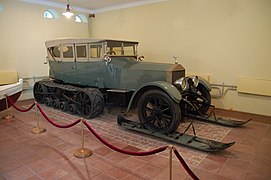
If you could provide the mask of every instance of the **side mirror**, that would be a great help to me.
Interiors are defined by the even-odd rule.
[[[138,61],[142,62],[144,60],[144,56],[139,56],[138,59]]]
[[[106,61],[106,65],[111,62],[111,57],[109,57],[106,53],[104,56],[104,60]]]
[[[47,55],[46,58],[44,62],[44,64],[48,64],[49,59]]]

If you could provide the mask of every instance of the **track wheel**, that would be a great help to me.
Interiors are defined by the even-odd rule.
[[[75,104],[69,104],[68,107],[70,113],[75,114],[77,113],[76,106]]]
[[[164,133],[171,133],[175,132],[179,125],[181,120],[181,111],[179,106],[169,95],[162,91],[160,90],[155,89],[145,92],[140,98],[138,104],[138,113],[139,119],[142,125],[146,128],[156,131]]]
[[[93,113],[93,97],[91,93],[88,93],[88,91],[83,90],[81,91],[80,91],[76,94],[77,108],[79,115],[83,116],[82,117],[87,119],[88,118],[92,117]]]
[[[47,87],[40,82],[36,82],[34,86],[34,97],[37,102],[41,104],[44,103],[45,97],[46,97],[48,92]]]
[[[68,109],[68,102],[64,101],[62,102],[60,102],[59,108],[63,111],[67,111]]]
[[[50,106],[52,105],[52,101],[53,101],[51,97],[46,97],[44,100],[45,105],[49,107]]]
[[[57,98],[58,99],[53,99],[52,104],[53,107],[55,108],[59,108],[60,104],[60,100]]]

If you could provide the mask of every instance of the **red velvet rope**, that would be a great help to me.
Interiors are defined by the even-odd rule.
[[[93,135],[98,139],[104,144],[110,148],[118,152],[125,154],[137,156],[145,156],[154,154],[164,151],[169,146],[164,146],[150,151],[142,152],[135,152],[127,151],[123,149],[121,149],[110,144],[106,141],[93,130],[88,123],[84,120],[83,121],[83,122]]]
[[[35,105],[35,103],[34,103],[29,107],[26,109],[22,109],[16,106],[15,104],[9,96],[6,96],[9,101],[13,107],[17,110],[21,112],[26,112],[32,109]]]
[[[199,180],[199,179],[192,171],[188,166],[177,150],[177,149],[173,147],[173,150],[176,156],[182,165],[183,167],[190,176],[195,180]]]
[[[57,124],[50,119],[45,113],[42,109],[39,104],[36,104],[37,107],[46,120],[53,125],[59,128],[68,128],[73,126],[79,123],[81,119],[79,119],[70,124],[65,125],[61,125]]]

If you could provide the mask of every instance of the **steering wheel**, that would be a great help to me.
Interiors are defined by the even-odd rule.
[[[116,55],[116,52],[112,50],[110,51],[109,51],[105,54],[110,55]]]

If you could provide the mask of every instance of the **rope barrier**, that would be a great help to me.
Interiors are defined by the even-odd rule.
[[[118,152],[125,154],[137,156],[145,156],[155,154],[163,151],[167,149],[168,147],[169,146],[164,146],[150,151],[142,152],[133,152],[124,150],[110,144],[106,141],[94,131],[88,123],[84,120],[83,121],[83,122],[88,129],[89,129],[92,134],[104,144],[110,148]]]
[[[22,109],[16,106],[12,100],[9,96],[6,96],[9,101],[13,107],[17,110],[21,112],[27,112],[32,109],[35,105],[35,103],[34,103],[29,107],[26,109]]]
[[[93,135],[105,145],[110,148],[118,152],[129,155],[138,156],[143,156],[152,155],[163,151],[167,149],[170,146],[165,146],[155,149],[149,151],[141,152],[133,152],[122,149],[119,148],[110,144],[106,141],[98,134],[97,134],[85,120],[82,120],[84,122],[83,123],[89,130]],[[33,103],[30,107],[26,109],[22,109],[17,107],[9,96],[6,96],[7,98],[10,102],[13,107],[17,110],[22,112],[26,112],[30,110],[36,105],[36,106],[47,121],[56,127],[61,128],[68,128],[73,126],[79,123],[81,120],[81,119],[79,119],[69,124],[65,125],[60,125],[52,121],[46,114],[38,103]],[[199,180],[199,179],[192,171],[188,166],[175,147],[172,147],[175,154],[181,164],[188,174],[195,180]]]
[[[36,104],[37,107],[46,120],[50,123],[56,127],[61,128],[68,128],[73,126],[79,123],[81,120],[79,119],[70,124],[65,125],[61,125],[57,124],[50,119],[45,113],[42,109],[39,104]]]
[[[173,150],[176,156],[183,167],[190,176],[195,180],[199,180],[199,179],[192,171],[188,166],[177,150],[174,146],[173,149]]]

